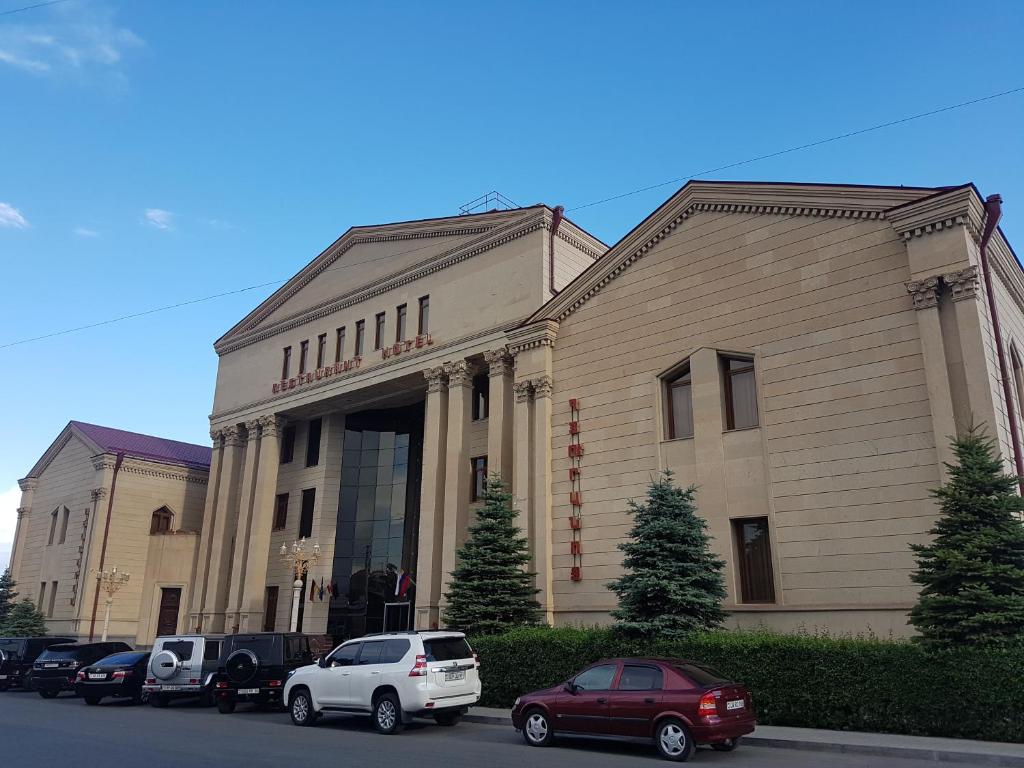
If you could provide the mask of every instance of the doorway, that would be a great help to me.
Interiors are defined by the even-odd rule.
[[[161,596],[157,627],[157,636],[168,636],[177,634],[178,619],[182,588],[161,588]]]

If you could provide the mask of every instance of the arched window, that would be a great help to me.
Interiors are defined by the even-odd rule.
[[[171,531],[173,517],[173,513],[166,507],[161,507],[152,513],[150,534],[158,534],[167,533]]]
[[[692,438],[694,433],[692,403],[690,365],[686,363],[665,380],[665,389],[668,435],[668,439],[685,438]]]

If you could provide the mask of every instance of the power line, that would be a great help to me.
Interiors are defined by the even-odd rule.
[[[8,15],[22,12],[34,9],[58,4],[68,2],[68,0],[50,0],[47,2],[43,2],[28,6],[23,7],[0,12],[0,16]]]
[[[800,145],[716,167],[699,171],[680,177],[570,208],[566,212],[587,208],[641,193],[669,185],[688,181],[694,178],[799,151],[819,146],[931,116],[1018,93],[1024,91],[1024,86],[1012,89],[924,112]]]
[[[573,207],[567,211],[581,210],[669,185],[687,181],[695,177],[717,172],[835,142],[856,136],[1022,92],[1024,85],[1012,89],[886,122],[819,140],[719,166]],[[3,349],[103,326],[131,319],[217,299],[287,282],[289,277],[171,304],[37,336],[10,342],[0,345]],[[431,247],[433,242],[419,247],[358,262],[337,265],[327,268],[323,272],[339,269],[352,268],[374,262],[394,258]],[[0,13],[3,15],[68,0],[51,0],[51,2]]]

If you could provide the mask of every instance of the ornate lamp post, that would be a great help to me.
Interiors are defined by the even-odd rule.
[[[312,553],[306,553],[305,548],[306,539],[304,537],[298,541],[294,542],[289,550],[286,544],[282,544],[280,551],[282,562],[290,568],[294,575],[295,579],[293,583],[293,596],[290,626],[290,631],[297,632],[298,614],[303,584],[302,578],[308,571],[310,567],[316,565],[320,559],[320,547],[318,543],[314,543]]]
[[[120,572],[114,567],[109,570],[96,571],[98,589],[102,589],[106,594],[104,623],[101,641],[107,641],[111,609],[114,596],[123,585],[127,584],[130,578],[130,574],[126,572]]]

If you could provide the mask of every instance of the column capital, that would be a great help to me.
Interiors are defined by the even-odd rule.
[[[18,480],[19,487],[21,491],[34,491],[38,486],[38,478],[31,477],[27,477]]]
[[[257,420],[262,431],[263,437],[276,437],[280,435],[284,428],[286,423],[285,419],[273,414],[269,414],[258,418]]]
[[[444,391],[446,387],[445,374],[444,366],[437,366],[424,369],[422,373],[427,382],[427,389],[428,393],[435,393]]]
[[[231,425],[219,430],[224,439],[224,447],[238,447],[244,445],[245,440],[242,436],[239,425]],[[250,432],[254,433],[255,429]]]
[[[918,280],[914,280],[908,281],[905,285],[907,290],[912,296],[914,308],[919,310],[937,306],[940,289],[939,280],[939,276],[931,276]]]
[[[507,348],[503,347],[498,349],[485,351],[483,355],[489,370],[489,376],[494,377],[511,375],[513,359]]]
[[[979,290],[979,275],[977,266],[971,266],[961,270],[944,274],[942,279],[950,289],[952,301],[958,301],[976,298],[980,295]]]
[[[214,445],[214,449],[215,448],[219,447],[222,435],[223,435],[223,429],[217,429],[211,428],[209,433],[211,441]]]
[[[97,502],[107,496],[108,492],[106,488],[96,488],[91,491],[91,497],[94,502]]]
[[[551,377],[546,375],[531,380],[535,399],[548,398],[552,397],[553,382]]]
[[[260,425],[260,418],[258,418],[244,421],[244,426],[247,433],[247,440],[254,440],[257,438]]]
[[[28,507],[20,507],[16,509],[17,513],[17,517],[19,520],[29,514],[30,510]]]
[[[528,380],[516,382],[512,385],[516,403],[522,403],[527,402],[531,399],[533,394],[532,383]]]
[[[469,365],[467,361],[463,359],[444,363],[444,371],[447,376],[449,389],[460,387],[468,387],[472,386],[472,376],[470,372]]]

